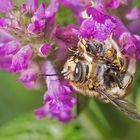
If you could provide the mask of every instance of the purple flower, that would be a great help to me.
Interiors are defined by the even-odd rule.
[[[38,0],[26,0],[26,3],[22,6],[26,7],[26,10],[30,11],[34,11],[32,12],[36,11],[36,10],[38,6]]]
[[[136,57],[139,61],[140,59],[140,36],[138,35],[134,35],[134,37],[136,41],[136,47],[137,45],[136,52]]]
[[[133,0],[108,0],[107,7],[112,9],[116,9],[121,5],[128,5],[128,3],[129,3]]]
[[[5,22],[4,18],[0,18],[0,28],[6,26],[6,20]]]
[[[47,43],[44,44],[40,46],[42,47],[39,48],[39,52],[41,56],[45,56],[49,53],[51,49],[51,45]]]
[[[136,19],[140,18],[140,13],[137,7],[133,7],[125,16],[128,20],[138,20]]]
[[[46,10],[46,4],[45,3],[41,3],[40,5],[34,14],[34,17],[32,17],[36,20],[39,20],[45,18],[46,18],[45,12]]]
[[[60,40],[68,44],[67,45],[67,46],[71,46],[71,47],[77,43],[78,41],[77,33],[78,29],[78,26],[74,25],[68,25],[67,27],[57,26],[55,28],[52,33],[52,37],[55,39]],[[71,45],[68,45],[69,44]]]
[[[57,76],[56,77],[52,76],[53,77],[46,76],[45,79],[47,86],[47,90],[44,96],[44,106],[36,110],[35,111],[35,115],[40,119],[46,116],[46,115],[51,118],[57,118],[58,120],[63,122],[71,120],[73,116],[71,110],[72,112],[72,109],[76,103],[76,101],[72,96],[72,91],[70,87],[65,83],[60,83]],[[43,72],[45,73],[54,74],[55,72],[55,71],[51,63],[52,62],[47,61],[44,65],[43,68]]]
[[[32,16],[32,21],[29,25],[28,27],[28,31],[33,33],[37,33],[44,29],[45,27],[46,22],[46,18],[47,18],[45,14],[46,8],[46,7],[45,3],[44,3],[40,4],[40,5],[34,14],[33,18]]]
[[[13,55],[20,49],[20,45],[22,45],[18,42],[13,40],[14,41],[10,41],[6,43],[1,43],[0,46],[0,56],[6,56],[12,54]]]
[[[13,56],[12,61],[12,63],[10,68],[12,72],[18,72],[24,69],[27,69],[30,63],[30,60],[33,54],[33,52],[31,46],[28,45],[27,47],[27,45],[23,47]]]
[[[39,73],[39,69],[37,65],[33,64],[30,66],[31,67],[20,72],[20,76],[18,77],[18,81],[21,81],[27,89],[35,89],[36,85],[35,86],[37,79],[37,74]]]
[[[67,56],[68,48],[73,47],[75,47],[78,42],[78,33],[77,35],[78,30],[78,26],[74,25],[68,25],[67,27],[57,26],[56,27],[53,31],[52,33],[52,37],[56,42],[58,46],[58,49],[56,54],[57,60],[59,60],[61,62],[65,60]],[[62,52],[66,52],[64,53],[62,55]]]
[[[98,10],[102,12],[106,13],[105,0],[94,0],[93,3],[94,3],[92,7],[93,7]]]
[[[47,19],[48,20],[52,20],[54,17],[58,9],[59,5],[59,4],[58,0],[51,0],[50,3],[45,12]]]
[[[82,10],[81,11],[84,10],[85,10],[86,7],[90,5],[90,0],[61,0],[61,2],[62,4],[71,8],[72,8],[73,11],[77,11],[80,10],[78,11]],[[79,9],[78,10],[78,8],[79,8]]]
[[[138,33],[140,28],[140,19],[136,20],[135,20],[128,24],[127,26],[130,32],[133,33]]]
[[[13,8],[13,5],[11,0],[1,0],[0,3],[1,1],[0,8],[0,12],[7,13]]]
[[[51,33],[54,27],[54,17],[58,9],[59,5],[58,0],[54,0],[50,2],[50,3],[47,8],[45,3],[40,3],[42,4],[38,5],[38,0],[27,0],[24,4],[19,7],[15,8],[11,1],[10,0],[4,1],[2,0],[1,6],[0,7],[0,11],[4,12],[4,16],[0,19],[0,57],[1,55],[0,62],[0,68],[6,70],[10,72],[20,73],[20,77],[19,80],[22,81],[25,86],[30,88],[31,87],[36,84],[36,79],[34,82],[33,78],[37,77],[37,72],[30,72],[31,67],[37,59],[35,61],[33,58],[48,56],[51,50],[51,46],[49,44],[48,40],[51,40]],[[40,64],[42,63],[39,62],[35,63],[36,67],[40,67],[37,65],[42,65]]]
[[[24,4],[18,9],[13,11],[11,10],[7,15],[5,12],[5,18],[1,18],[0,21],[0,26],[4,28],[7,32],[9,32],[12,34],[22,42],[23,40],[24,42],[24,44],[28,42],[30,41],[28,40],[34,41],[34,38],[36,38],[40,40],[42,40],[45,35],[49,33],[53,27],[48,25],[53,25],[54,17],[58,9],[59,5],[58,0],[54,0],[50,2],[50,4],[46,9],[46,7],[45,3],[41,3],[39,7],[36,0],[27,0],[25,4]],[[44,40],[47,40],[47,38],[44,38]],[[44,42],[40,42],[43,44],[44,44]],[[46,29],[50,28],[49,29],[49,30]],[[46,27],[49,26],[48,28]]]
[[[30,24],[29,25],[27,30],[31,33],[38,33],[45,28],[44,22],[41,22],[37,20],[36,20]]]
[[[0,69],[10,72],[10,68],[12,59],[12,56],[4,56],[6,57],[1,57],[0,60]]]
[[[128,54],[129,56],[133,56],[134,55],[136,50],[136,46],[135,41],[136,41],[134,37],[128,32],[124,32],[120,37],[119,39],[119,43],[122,47],[122,51],[124,54]]]
[[[25,83],[31,82],[32,81],[36,81],[37,77],[37,75],[36,77],[37,71],[35,69],[31,68],[28,69],[23,71],[22,70],[20,77],[17,79]]]
[[[112,32],[116,27],[115,20],[110,16],[108,16],[102,13],[94,8],[89,8],[88,7],[87,12],[89,16],[91,15],[92,17],[85,19],[82,23],[79,30],[79,35],[85,38],[95,38],[101,41],[103,41],[110,36]]]
[[[0,43],[6,43],[10,41],[15,40],[15,38],[10,34],[4,30],[2,29],[0,29]]]

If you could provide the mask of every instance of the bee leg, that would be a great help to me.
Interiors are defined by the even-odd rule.
[[[126,73],[123,81],[124,85],[123,83],[123,88],[125,88],[129,86],[132,82],[133,80],[133,76],[130,74]],[[125,81],[125,80],[128,76],[128,80]],[[127,82],[126,83],[126,81],[127,81]]]
[[[114,80],[118,85],[120,89],[124,89],[125,87],[123,84],[120,72],[116,70],[115,72],[115,70],[111,70],[111,73],[114,79]]]
[[[120,89],[124,89],[130,85],[131,84],[133,80],[133,76],[132,75],[127,73],[123,74],[124,75],[122,76],[122,74],[121,74],[117,72],[116,77],[116,81]],[[122,77],[123,77],[123,79],[121,78]],[[127,79],[129,80],[124,80]]]
[[[107,70],[104,75],[105,83],[109,86],[111,86],[110,82],[111,83],[112,82],[116,82],[121,90],[122,88],[123,90],[124,86],[122,82],[122,79],[120,73],[116,70],[112,70],[111,68]]]
[[[125,87],[122,82],[122,79],[120,74],[116,72],[116,74],[115,78],[116,82],[118,85],[120,89],[124,89]]]

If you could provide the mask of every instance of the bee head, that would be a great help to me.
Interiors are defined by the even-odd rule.
[[[67,60],[62,71],[62,75],[63,73],[64,78],[72,82],[85,82],[87,77],[88,71],[88,63],[87,61],[76,59],[74,61],[72,56],[71,58]]]

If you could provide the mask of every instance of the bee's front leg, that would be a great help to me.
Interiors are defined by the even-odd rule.
[[[111,69],[110,67],[106,72],[105,70],[104,77],[104,81],[107,86],[111,87],[112,85],[111,84],[115,82],[119,87],[121,89],[125,88],[124,87],[123,83],[122,82],[122,78],[120,72],[121,71]]]

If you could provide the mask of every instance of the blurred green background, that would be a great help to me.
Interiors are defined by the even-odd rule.
[[[112,105],[108,105],[101,103],[95,99],[90,99],[89,104],[85,105],[85,110],[74,120],[66,124],[60,123],[54,120],[50,120],[46,118],[42,120],[37,120],[33,114],[33,110],[38,107],[42,105],[42,102],[44,90],[38,91],[27,91],[21,83],[16,82],[16,76],[2,71],[0,71],[0,140],[140,140],[140,123],[132,121],[125,116],[117,110]],[[128,97],[131,101],[135,103],[140,113],[140,90],[139,86],[140,82],[140,64],[138,64],[132,92],[132,94]],[[66,24],[74,21],[74,19],[71,15],[69,10],[63,7],[61,7],[58,14],[56,18],[58,23],[61,24],[66,25]],[[15,3],[18,4],[24,0],[15,0]],[[86,97],[82,98],[82,104],[88,98]],[[140,5],[140,1],[138,0],[135,2]],[[67,19],[61,17],[68,17]]]

